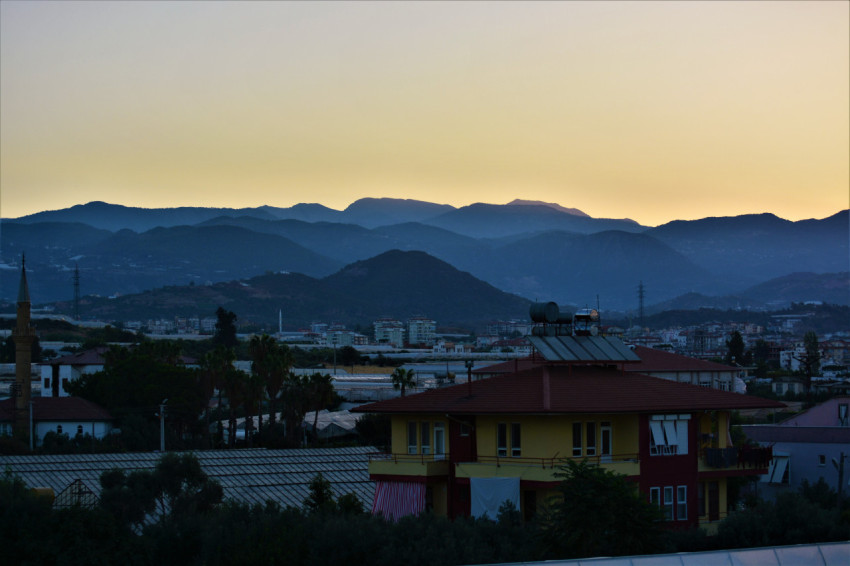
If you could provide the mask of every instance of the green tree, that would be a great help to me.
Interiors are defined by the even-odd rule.
[[[236,314],[231,311],[227,311],[223,307],[219,306],[216,312],[217,321],[215,325],[215,332],[213,338],[213,343],[217,346],[222,346],[235,349],[238,347],[238,342],[235,322],[237,318]]]
[[[729,340],[726,341],[727,351],[724,360],[726,364],[739,364],[743,365],[745,362],[745,344],[742,335],[736,329],[732,334]]]
[[[281,414],[285,429],[286,443],[288,447],[296,447],[301,445],[301,438],[302,424],[305,416],[311,405],[311,397],[309,379],[300,377],[289,371],[283,383],[281,398],[282,402],[282,409]]]
[[[179,350],[174,343],[144,342],[129,348],[113,346],[104,354],[105,362],[103,371],[92,374],[86,374],[68,384],[68,391],[73,395],[85,398],[106,408],[119,420],[119,426],[123,426],[123,420],[133,415],[141,415],[150,422],[156,421],[155,413],[164,399],[168,399],[168,409],[166,422],[174,431],[176,439],[184,438],[185,433],[195,433],[199,419],[208,402],[200,382],[197,370],[189,368],[181,363]],[[145,449],[153,449],[158,446],[154,445]]]
[[[649,502],[625,476],[584,461],[567,460],[555,477],[562,478],[558,491],[544,512],[541,527],[540,540],[544,554],[549,558],[574,558],[607,555],[647,554],[657,552],[661,547],[660,510]]]
[[[223,498],[223,489],[218,482],[208,477],[201,467],[198,458],[192,454],[167,453],[160,458],[153,472],[153,479],[160,508],[164,515],[172,516],[206,513],[216,508],[221,502]]]
[[[225,377],[229,371],[233,369],[233,364],[236,355],[232,349],[219,346],[212,351],[205,354],[201,360],[201,366],[200,381],[204,396],[207,401],[205,412],[205,436],[209,441],[210,433],[210,409],[209,402],[214,392],[218,389],[218,409],[222,407],[222,395]],[[222,436],[221,418],[219,417],[218,435]]]
[[[319,411],[327,407],[334,399],[334,395],[333,378],[328,374],[315,373],[309,377],[308,388],[310,399],[310,407],[315,411],[314,415],[313,430],[314,437],[318,439],[317,428],[318,415]]]
[[[308,486],[309,492],[303,503],[304,508],[311,512],[333,511],[337,509],[337,505],[333,493],[330,481],[326,480],[321,473],[317,473],[310,482]]]
[[[237,438],[237,411],[245,402],[249,375],[245,372],[232,367],[225,373],[222,385],[228,402],[229,416],[229,425],[228,443],[231,448],[235,447]]]
[[[361,358],[360,354],[356,348],[347,345],[339,348],[337,355],[340,365],[346,366],[350,366],[353,374],[354,365],[360,363]]]
[[[415,386],[415,377],[413,369],[405,369],[401,367],[397,367],[391,376],[394,389],[400,389],[401,393],[401,398],[405,396],[406,388]]]

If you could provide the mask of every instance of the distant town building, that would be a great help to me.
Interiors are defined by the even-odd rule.
[[[392,345],[398,348],[402,348],[404,344],[404,325],[398,320],[390,318],[382,318],[374,322],[375,341],[379,344],[387,344]]]
[[[423,317],[414,317],[407,320],[407,329],[408,335],[407,342],[413,346],[431,346],[435,343],[436,321]]]

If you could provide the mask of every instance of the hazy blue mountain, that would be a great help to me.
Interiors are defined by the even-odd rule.
[[[501,291],[426,254],[419,252],[390,251],[369,260],[356,262],[327,277],[319,279],[295,273],[287,274],[271,273],[244,280],[204,285],[167,287],[108,300],[91,297],[84,299],[83,310],[87,315],[108,320],[125,320],[180,316],[212,316],[219,305],[238,314],[238,322],[252,322],[276,330],[279,310],[283,312],[284,325],[289,329],[305,327],[313,320],[336,321],[353,327],[362,326],[368,332],[373,321],[383,316],[392,316],[402,320],[414,315],[424,315],[435,319],[439,325],[481,329],[490,319],[527,317],[530,301]],[[58,305],[59,312],[70,312],[71,302]]]
[[[547,205],[497,205],[478,203],[454,210],[424,221],[423,222],[464,235],[477,238],[499,238],[512,235],[550,230],[568,231],[582,233],[590,233],[611,230],[619,230],[631,232],[640,232],[646,228],[630,220],[600,219],[580,216],[561,211]]]
[[[821,220],[808,220],[793,222],[779,218],[772,214],[748,215],[687,221],[675,221],[646,231],[645,233],[667,244],[697,264],[718,276],[735,282],[738,289],[794,272],[841,272],[850,270],[850,219],[846,210]]]
[[[597,295],[603,308],[625,309],[637,304],[637,287],[643,280],[648,297],[668,297],[695,290],[709,291],[717,284],[712,275],[666,245],[646,235],[617,231],[609,231],[585,235],[553,231],[537,235],[496,248],[491,255],[499,260],[491,263],[492,270],[486,273],[478,272],[473,274],[507,291],[538,300],[554,300],[562,304],[596,305]]]
[[[816,301],[833,304],[850,305],[850,271],[839,273],[794,273],[773,279],[741,291],[740,295],[747,299],[755,301],[763,301],[767,298],[772,302],[786,303]]]
[[[162,226],[192,225],[224,214],[235,215],[250,215],[262,218],[274,218],[268,211],[255,208],[234,209],[220,208],[185,207],[148,209],[111,204],[97,201],[81,205],[76,205],[66,209],[41,212],[15,219],[16,223],[67,222],[79,222],[93,227],[114,231],[128,229],[139,232]]]
[[[412,222],[420,222],[456,209],[452,206],[431,203],[422,201],[407,199],[375,198],[364,198],[356,201],[347,207],[341,214],[343,221],[371,228],[388,225]]]
[[[27,262],[33,301],[41,303],[63,300],[73,296],[72,272],[78,264],[80,272],[80,290],[82,294],[110,295],[136,293],[149,289],[171,285],[199,284],[242,279],[269,271],[295,271],[315,276],[325,276],[345,264],[322,256],[280,236],[259,233],[234,226],[193,227],[179,226],[168,228],[156,228],[140,234],[128,229],[109,234],[104,239],[61,248],[27,249]],[[12,299],[16,295],[18,271],[8,269],[0,271],[3,284],[3,298]]]

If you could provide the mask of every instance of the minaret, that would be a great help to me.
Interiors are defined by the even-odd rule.
[[[15,400],[14,421],[14,431],[23,434],[28,440],[30,435],[29,426],[29,417],[31,394],[31,368],[32,346],[36,336],[34,330],[30,324],[31,316],[31,306],[25,267],[25,257],[22,257],[22,269],[17,304],[17,311],[16,326],[12,333],[12,337],[16,348],[16,375],[14,395]]]

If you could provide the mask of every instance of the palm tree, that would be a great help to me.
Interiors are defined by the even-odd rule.
[[[275,355],[278,349],[276,341],[267,334],[260,336],[253,336],[250,342],[249,349],[253,359],[251,367],[252,374],[258,377],[261,389],[259,402],[262,403],[262,387],[266,385],[269,381],[269,377],[275,360]],[[263,418],[262,409],[259,412],[259,429],[262,430],[263,426]]]
[[[264,394],[263,388],[265,384],[259,375],[253,373],[247,374],[244,386],[244,400],[246,416],[246,441],[252,446],[252,433],[254,430],[254,425],[253,416],[256,410],[259,417],[259,422],[260,430],[262,427],[262,409],[261,405]]]
[[[394,389],[401,389],[401,397],[405,396],[406,388],[415,386],[415,378],[413,369],[406,370],[400,366],[393,372],[391,376]]]
[[[224,388],[228,399],[229,413],[229,446],[234,448],[236,441],[236,409],[245,402],[247,381],[249,376],[246,372],[231,367],[224,376]]]
[[[333,401],[334,388],[332,383],[333,379],[329,374],[314,373],[309,380],[309,388],[312,406],[315,410],[313,428],[314,437],[318,438],[317,433],[318,412]]]
[[[210,414],[209,401],[217,388],[218,391],[218,407],[221,408],[222,404],[222,390],[224,386],[224,378],[228,371],[232,369],[235,358],[234,350],[220,346],[203,357],[201,361],[201,384],[207,403],[206,417],[207,425],[207,429],[206,433],[209,437],[209,428]],[[219,418],[219,434],[222,433],[221,421]]]

